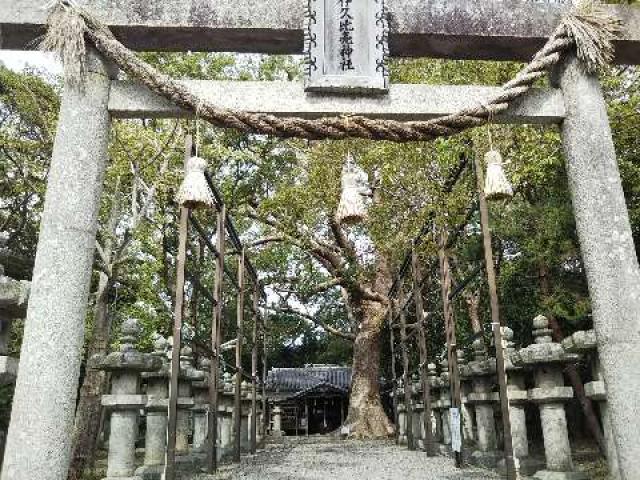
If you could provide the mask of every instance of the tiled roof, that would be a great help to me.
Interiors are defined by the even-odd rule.
[[[272,392],[295,393],[312,388],[321,384],[333,386],[341,390],[347,391],[350,387],[351,383],[351,368],[347,367],[330,365],[314,365],[301,368],[274,368],[269,371],[267,378],[267,390]]]

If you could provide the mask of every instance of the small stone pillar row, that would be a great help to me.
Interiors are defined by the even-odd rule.
[[[587,479],[586,475],[573,471],[573,465],[569,440],[564,403],[573,397],[573,388],[564,386],[562,368],[563,364],[576,360],[577,356],[566,353],[560,344],[553,342],[547,318],[539,314],[533,321],[535,343],[514,353],[511,357],[516,366],[533,366],[536,387],[529,391],[529,400],[539,405],[545,450],[546,470],[538,471],[534,477],[543,480],[572,480]]]
[[[154,351],[151,355],[161,361],[161,367],[156,371],[142,373],[142,377],[147,383],[146,423],[144,464],[136,470],[136,474],[146,478],[151,477],[160,478],[164,468],[167,432],[168,391],[169,365],[167,354],[169,343],[162,335],[156,334],[154,338]]]
[[[203,452],[206,448],[206,440],[208,428],[208,422],[207,417],[209,409],[209,374],[211,362],[208,358],[202,357],[199,362],[199,370],[203,375],[203,379],[194,381],[192,385],[194,402],[193,410],[193,450],[196,452]]]
[[[142,480],[142,477],[134,476],[135,468],[135,444],[138,432],[138,418],[140,409],[144,407],[147,401],[147,396],[140,394],[140,373],[159,370],[162,365],[162,361],[153,355],[141,353],[135,350],[134,345],[141,329],[135,319],[126,319],[122,326],[122,340],[120,351],[111,353],[105,356],[97,356],[92,359],[92,367],[111,372],[111,394],[102,396],[102,405],[111,412],[110,419],[110,429],[107,472],[106,480]]]
[[[191,415],[194,404],[192,385],[193,382],[202,381],[204,378],[204,373],[194,368],[192,349],[189,347],[183,347],[181,351],[180,362],[180,372],[178,384],[178,404],[176,434],[176,455],[187,455],[189,452],[189,438],[191,431]]]
[[[614,439],[609,413],[605,386],[598,354],[596,338],[594,329],[586,331],[578,331],[563,340],[562,345],[567,353],[582,354],[587,354],[590,358],[592,370],[592,377],[594,380],[584,385],[586,396],[592,400],[598,402],[599,408],[607,451],[607,460],[609,468],[609,473],[612,480],[620,480],[620,475],[617,456],[617,451]]]

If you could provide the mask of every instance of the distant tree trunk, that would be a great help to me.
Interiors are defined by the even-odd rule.
[[[356,318],[360,318],[360,326],[354,344],[352,368],[352,381],[349,410],[346,422],[350,429],[350,435],[356,438],[386,438],[394,434],[394,427],[384,411],[381,401],[379,383],[380,379],[381,332],[386,316],[386,304],[350,297],[350,307]],[[381,256],[378,261],[378,267],[373,289],[378,292],[386,295],[390,285],[390,273],[387,260]]]
[[[596,442],[601,453],[605,456],[607,452],[602,431],[591,400],[586,396],[583,383],[579,373],[575,365],[571,364],[567,364],[565,371],[584,413],[588,429]],[[541,291],[543,298],[550,298],[552,289],[549,268],[545,265],[539,266],[539,276]],[[552,333],[555,342],[560,342],[565,338],[561,327],[556,317],[548,312],[547,316]]]
[[[482,326],[480,320],[479,312],[480,298],[480,294],[479,290],[474,290],[472,291],[465,291],[463,295],[467,305],[467,309],[470,320],[472,330],[475,335],[483,331]]]
[[[68,480],[81,480],[85,469],[94,457],[99,432],[101,417],[101,396],[106,389],[107,377],[106,372],[98,370],[87,369],[80,391],[79,401],[76,413],[72,444],[72,453]],[[111,281],[105,273],[100,272],[94,314],[94,325],[93,334],[87,349],[87,360],[96,354],[106,354],[109,343],[111,324],[108,308],[108,300],[112,285]]]

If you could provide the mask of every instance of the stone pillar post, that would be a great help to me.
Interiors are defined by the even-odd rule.
[[[203,357],[200,361],[199,369],[203,374],[203,380],[194,381],[192,385],[194,401],[193,414],[193,448],[195,452],[204,452],[206,445],[206,440],[208,427],[207,418],[207,414],[209,407],[209,388],[208,373],[210,369],[211,361]]]
[[[449,364],[445,352],[440,363],[441,368],[440,381],[440,395],[439,404],[441,416],[442,430],[442,441],[444,448],[442,453],[448,453],[451,443],[450,413],[451,403],[451,399],[450,382],[448,370]]]
[[[609,416],[606,394],[606,388],[604,382],[598,355],[596,338],[594,330],[578,331],[563,340],[562,345],[565,351],[569,353],[580,353],[588,355],[591,359],[592,375],[594,380],[584,385],[586,396],[592,400],[598,402],[599,408],[607,451],[607,458],[609,469],[609,473],[612,480],[620,480],[620,473],[618,463],[616,447]]]
[[[407,432],[406,428],[407,422],[407,415],[406,408],[404,403],[398,403],[398,426],[399,430],[398,435],[398,443],[401,445],[407,445],[408,441],[407,436]]]
[[[142,477],[134,476],[135,468],[135,444],[138,432],[138,422],[139,410],[145,406],[148,397],[139,393],[140,379],[140,372],[155,371],[162,367],[162,361],[158,358],[148,354],[143,354],[134,350],[134,342],[141,329],[134,319],[126,319],[122,326],[122,341],[120,351],[91,359],[96,368],[111,372],[111,394],[103,396],[102,405],[110,411],[110,428],[107,471],[107,480],[142,480]]]
[[[556,81],[562,90],[567,113],[561,127],[568,175],[583,260],[587,276],[593,313],[593,319],[607,392],[609,412],[617,449],[621,480],[634,480],[640,470],[640,442],[637,437],[640,430],[640,337],[640,271],[632,234],[604,100],[597,77],[586,73],[575,56],[571,55],[557,72]]]
[[[431,362],[427,367],[430,386],[430,392],[432,396],[431,402],[433,419],[435,424],[434,433],[434,441],[442,444],[443,438],[443,431],[440,401],[440,391],[441,387],[440,380],[437,374],[437,365]]]
[[[545,448],[546,470],[537,472],[534,477],[543,480],[572,480],[587,479],[586,475],[573,471],[573,464],[571,454],[564,403],[573,397],[573,388],[564,386],[562,370],[562,364],[575,360],[576,356],[567,355],[561,345],[552,341],[551,331],[548,327],[548,319],[540,314],[533,321],[535,343],[521,350],[510,356],[516,365],[529,366],[535,366],[535,381],[536,387],[529,392],[529,399],[539,406]]]
[[[181,351],[180,364],[180,372],[178,386],[178,404],[176,434],[176,455],[185,455],[189,454],[189,437],[191,433],[191,417],[194,404],[192,385],[193,381],[202,381],[204,378],[204,373],[194,368],[193,363],[193,355],[191,347],[183,347]]]
[[[475,440],[474,429],[474,421],[472,408],[469,408],[468,397],[470,390],[467,363],[463,350],[457,350],[458,358],[458,363],[460,374],[461,404],[461,411],[463,427],[463,442],[469,442]]]
[[[272,410],[272,425],[273,423],[272,432],[273,437],[279,437],[284,435],[284,432],[282,430],[282,411],[280,407],[276,405]]]
[[[117,73],[91,51],[88,60],[86,80],[83,89],[65,85],[52,157],[33,273],[32,293],[29,302],[21,351],[20,367],[13,400],[13,406],[1,478],[14,480],[58,480],[66,478],[70,460],[70,452],[86,317],[86,309],[94,257],[96,228],[106,162],[110,125],[108,103],[110,83]]]
[[[154,351],[152,355],[160,360],[162,367],[154,372],[145,372],[141,375],[147,383],[146,424],[144,465],[136,470],[136,474],[146,479],[153,477],[158,478],[164,470],[167,429],[168,389],[169,365],[167,356],[168,346],[167,340],[157,333],[154,339]]]
[[[240,431],[241,435],[240,439],[241,451],[246,452],[250,451],[250,424],[249,417],[251,409],[251,397],[250,384],[244,380],[241,384],[241,429]]]
[[[232,422],[233,406],[225,406],[220,408],[219,412],[220,418],[219,417],[220,429],[220,456],[226,456],[232,453],[233,447],[233,440],[232,436],[233,424]]]

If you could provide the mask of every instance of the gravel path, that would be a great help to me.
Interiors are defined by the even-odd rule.
[[[267,445],[266,449],[253,456],[244,457],[241,465],[223,467],[217,477],[202,475],[195,476],[188,480],[238,479],[247,480],[436,480],[487,480],[501,478],[493,472],[471,468],[460,470],[454,467],[452,459],[445,457],[428,458],[424,452],[412,452],[391,442],[340,441],[326,438],[321,440],[298,440],[287,439],[284,444]]]

